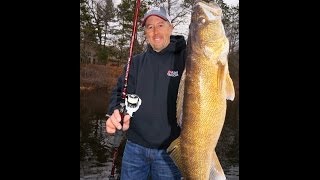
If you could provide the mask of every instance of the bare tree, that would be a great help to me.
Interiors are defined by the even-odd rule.
[[[168,14],[172,17],[171,22],[173,25],[175,27],[180,24],[188,23],[186,16],[191,13],[190,7],[186,6],[183,4],[179,4],[179,0],[169,0],[167,1],[168,5]],[[177,5],[178,4],[180,5]]]
[[[239,5],[238,5],[234,7],[231,7],[229,12],[230,14],[229,19],[229,23],[227,29],[227,36],[229,40],[230,44],[230,48],[229,48],[231,53],[232,53],[236,52],[239,48]]]
[[[103,40],[103,47],[105,47],[107,39],[107,33],[110,33],[109,26],[110,28],[109,23],[112,22],[115,17],[116,11],[116,10],[114,7],[113,1],[111,0],[101,0],[97,2],[97,13],[101,18],[103,22],[102,36]]]

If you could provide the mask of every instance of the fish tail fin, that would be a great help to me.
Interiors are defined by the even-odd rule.
[[[229,100],[233,101],[235,97],[235,91],[232,79],[231,78],[229,73],[227,74],[226,83],[226,99]]]
[[[213,159],[210,169],[210,173],[209,180],[226,180],[226,177],[223,170],[221,165],[219,161],[215,151],[214,151],[213,155]]]
[[[176,166],[177,166],[180,171],[181,169],[182,163],[180,149],[181,148],[180,143],[180,137],[177,138],[177,139],[173,141],[167,149],[167,152],[171,158],[174,162]]]

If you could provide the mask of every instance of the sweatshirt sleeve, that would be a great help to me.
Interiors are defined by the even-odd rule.
[[[123,88],[125,74],[126,66],[125,66],[122,73],[120,77],[118,77],[117,83],[115,87],[112,89],[108,107],[107,114],[110,115],[112,114],[114,110],[120,107],[120,103],[123,102],[121,95]]]
[[[120,103],[123,102],[124,104],[124,100],[121,98],[122,90],[123,92],[124,80],[126,72],[127,65],[125,65],[123,69],[123,71],[120,77],[118,78],[116,86],[113,89],[111,93],[109,104],[107,112],[108,115],[111,115],[115,109],[119,109],[120,107]],[[133,62],[135,61],[133,59],[132,62],[130,66],[128,80],[127,90],[127,94],[135,93],[135,84],[137,72],[137,70]]]

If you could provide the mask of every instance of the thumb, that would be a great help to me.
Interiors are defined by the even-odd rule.
[[[129,127],[130,123],[130,119],[131,119],[130,115],[125,115],[123,121],[123,130],[126,131]]]

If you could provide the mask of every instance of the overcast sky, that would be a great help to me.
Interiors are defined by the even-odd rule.
[[[223,0],[225,4],[226,3],[228,6],[237,6],[235,5],[239,4],[239,0]]]
[[[174,28],[173,33],[173,35],[183,35],[186,39],[188,35],[189,23],[184,23],[186,24],[180,24]],[[229,6],[235,6],[239,4],[239,0],[222,0]],[[120,4],[121,0],[113,0],[115,6],[118,6],[116,5]],[[190,14],[189,15],[190,17]]]
[[[232,6],[236,6],[239,2],[239,0],[223,0],[226,4],[230,6],[231,5]],[[113,0],[114,4],[117,5],[122,1],[120,0]]]

